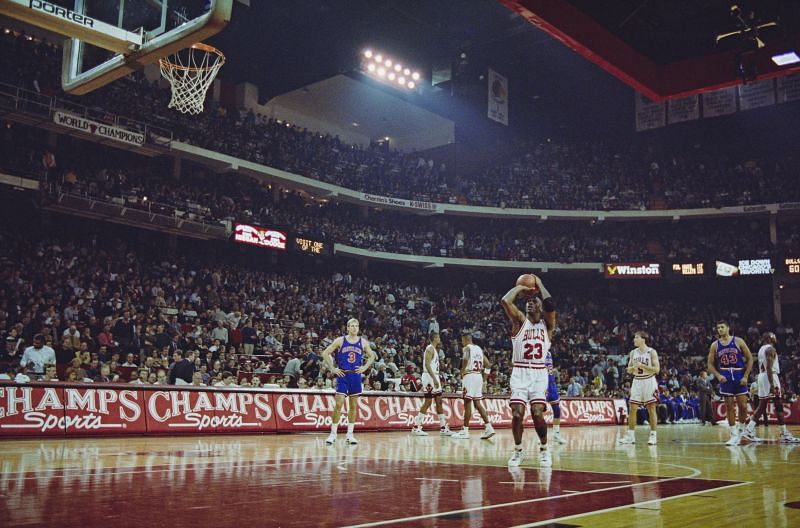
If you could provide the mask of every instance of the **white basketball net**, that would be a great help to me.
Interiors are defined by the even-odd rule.
[[[183,113],[196,114],[203,112],[206,93],[210,85],[225,61],[225,57],[219,50],[204,44],[195,44],[189,48],[159,60],[161,75],[170,82],[172,96],[168,107],[175,109]]]

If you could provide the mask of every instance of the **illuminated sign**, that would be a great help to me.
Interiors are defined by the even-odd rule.
[[[243,224],[235,224],[234,241],[241,243],[248,244],[280,250],[285,250],[287,242],[287,235],[283,232],[265,228]]]
[[[302,237],[295,237],[294,244],[295,249],[304,254],[320,255],[329,253],[329,246],[326,242]]]
[[[612,279],[643,278],[655,279],[661,277],[660,264],[656,263],[630,263],[626,264],[604,264],[604,273],[606,278]]]
[[[770,259],[764,259],[739,260],[739,271],[741,276],[752,275],[771,275],[774,271]]]
[[[716,272],[717,276],[728,277],[742,276],[769,275],[774,272],[770,259],[748,259],[738,260],[738,265],[731,264],[721,261],[716,261]]]
[[[786,258],[784,262],[787,268],[788,273],[793,274],[800,274],[800,258]]]
[[[672,264],[672,271],[680,275],[685,276],[700,276],[704,275],[704,263],[700,262],[701,263],[676,263]]]
[[[716,261],[716,276],[728,277],[739,276],[739,269],[737,266],[721,261]]]

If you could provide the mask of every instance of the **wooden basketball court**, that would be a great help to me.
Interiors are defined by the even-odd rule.
[[[617,427],[599,426],[561,429],[569,444],[553,448],[553,468],[540,469],[534,451],[517,471],[505,466],[512,446],[511,431],[502,429],[492,440],[456,440],[434,434],[422,438],[406,433],[361,433],[358,446],[344,445],[342,434],[336,446],[327,447],[321,434],[36,440],[7,440],[2,442],[0,485],[0,518],[3,526],[244,526],[616,526],[709,526],[737,522],[753,526],[800,526],[800,459],[798,446],[769,443],[728,448],[726,428],[677,425],[659,429],[659,446],[646,446],[646,428],[638,428],[637,446],[616,445]],[[777,426],[757,431],[763,437],[777,437]],[[534,446],[532,431],[526,431],[526,445]]]

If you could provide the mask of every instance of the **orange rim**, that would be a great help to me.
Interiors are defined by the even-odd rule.
[[[219,58],[213,65],[204,67],[192,67],[179,65],[172,62],[167,58],[163,58],[159,59],[160,66],[177,70],[198,72],[203,71],[208,71],[224,64],[225,60],[224,54],[219,50],[211,46],[201,43],[197,43],[190,46],[190,49],[198,49],[210,53],[216,54]]]

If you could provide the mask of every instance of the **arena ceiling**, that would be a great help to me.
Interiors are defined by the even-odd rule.
[[[237,4],[231,25],[213,39],[230,57],[220,76],[230,82],[252,81],[260,87],[261,102],[339,74],[349,74],[356,68],[359,52],[369,46],[379,46],[426,68],[450,61],[463,95],[478,102],[485,97],[485,80],[481,77],[489,66],[510,78],[515,123],[527,121],[537,127],[546,123],[562,129],[592,116],[599,127],[619,119],[620,108],[632,107],[629,86],[656,100],[665,100],[742,83],[736,62],[745,45],[739,35],[715,43],[716,34],[737,30],[731,11],[732,0],[357,0],[342,2],[332,0],[279,0],[268,2],[250,2],[250,8]],[[769,60],[774,51],[790,46],[800,49],[800,0],[750,0],[737,2],[747,14],[754,4],[758,20],[779,22],[778,27],[759,31],[766,48],[745,53],[745,60],[757,67],[759,79],[797,72],[797,67],[778,68]],[[458,108],[447,114],[423,97],[413,102],[452,119],[463,118],[464,108]]]
[[[597,65],[655,101],[685,96],[741,83],[744,75],[756,79],[767,79],[800,71],[800,64],[780,67],[772,62],[771,56],[790,50],[800,53],[800,3],[796,0],[603,0],[499,0],[504,5]],[[728,35],[718,40],[717,36]]]

